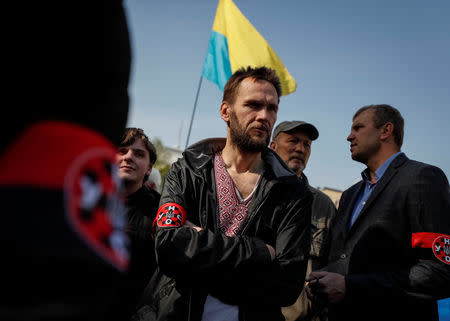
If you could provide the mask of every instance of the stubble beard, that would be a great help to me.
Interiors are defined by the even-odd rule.
[[[366,147],[358,152],[357,150],[355,153],[352,153],[351,158],[355,161],[359,162],[366,165],[368,164],[370,158],[377,154],[380,149],[380,143],[376,143],[373,145],[364,146]]]
[[[351,156],[352,160],[365,164],[367,163],[367,157],[364,157],[360,154],[354,154],[354,155],[352,154]]]
[[[306,166],[305,165],[302,165],[298,166],[290,167],[290,168],[293,172],[297,174],[297,176],[301,176],[302,173]]]
[[[254,139],[246,132],[244,128],[240,127],[238,120],[234,112],[231,112],[230,119],[230,133],[231,141],[243,152],[256,153],[261,152],[268,146],[270,139],[269,134],[265,140],[258,140]]]

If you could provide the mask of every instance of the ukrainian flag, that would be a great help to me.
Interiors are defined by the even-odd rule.
[[[280,59],[267,42],[251,24],[245,17],[231,0],[219,0],[218,6],[211,36],[202,74],[203,77],[218,85],[219,88],[223,91],[225,85],[232,73],[242,67],[252,66],[254,67],[265,66],[276,70],[277,74],[280,79],[282,88],[282,95],[286,95],[295,91],[297,86],[295,81],[286,68]]]

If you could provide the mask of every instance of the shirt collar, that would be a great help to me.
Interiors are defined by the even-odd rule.
[[[397,152],[388,158],[375,172],[375,178],[376,182],[378,182],[384,174],[389,166],[392,162],[398,155],[402,154],[402,152]],[[370,182],[370,175],[369,170],[367,167],[361,174],[362,177],[364,181],[369,182]]]

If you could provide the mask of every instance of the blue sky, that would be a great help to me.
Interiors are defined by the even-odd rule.
[[[438,166],[450,177],[450,125],[450,1],[387,0],[371,1],[342,0],[338,1],[262,0],[233,0],[236,5],[273,48],[299,85],[294,93],[281,97],[277,123],[284,120],[303,120],[313,123],[321,134],[312,146],[312,153],[305,172],[312,186],[334,188],[344,190],[360,179],[360,173],[365,166],[351,160],[347,138],[354,112],[363,105],[386,103],[398,108],[405,119],[405,138],[402,150],[411,158]],[[167,146],[185,145],[192,111],[218,1],[213,0],[171,1],[127,0],[124,4],[128,18],[133,56],[130,90],[130,109],[128,126],[143,128],[151,138],[159,137]],[[225,137],[227,127],[218,114],[222,93],[215,84],[203,79],[189,143],[208,137]]]

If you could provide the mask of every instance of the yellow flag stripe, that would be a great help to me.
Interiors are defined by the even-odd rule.
[[[266,66],[276,70],[282,86],[282,95],[286,95],[295,91],[297,86],[295,80],[286,68],[279,57],[266,41],[252,25],[231,0],[219,0],[219,3],[213,27],[213,30],[223,35],[227,38],[228,43],[230,64],[233,72],[242,67],[251,66]]]

